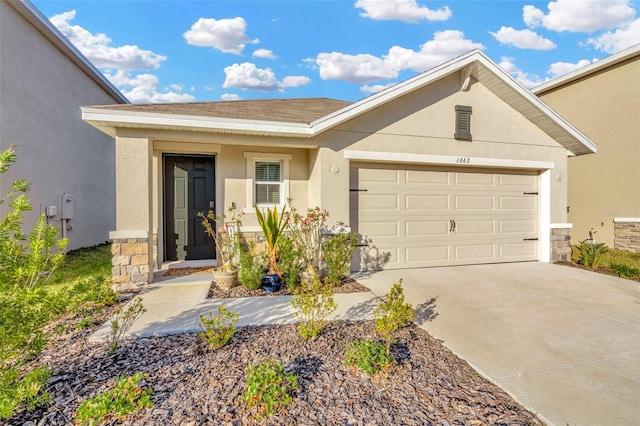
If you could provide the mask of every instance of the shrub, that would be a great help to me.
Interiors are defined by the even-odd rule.
[[[50,375],[50,370],[44,367],[38,367],[31,371],[25,374],[21,377],[17,368],[3,368],[0,373],[0,419],[5,419],[11,417],[15,409],[20,405],[25,404],[28,410],[32,410],[37,407],[44,405],[50,401],[50,395],[44,390],[44,386]]]
[[[581,264],[586,267],[597,269],[600,263],[602,256],[609,251],[608,247],[603,243],[592,243],[582,242],[580,245],[574,246],[576,254],[577,263]]]
[[[384,299],[374,310],[374,318],[376,331],[384,338],[386,342],[387,354],[390,354],[390,346],[393,340],[393,334],[400,328],[409,324],[415,316],[415,312],[412,306],[405,301],[402,285],[402,279],[400,282],[393,285],[391,291]]]
[[[258,409],[256,417],[264,416],[269,417],[277,410],[284,407],[292,402],[292,394],[299,388],[297,377],[292,373],[286,373],[283,366],[280,362],[273,359],[270,359],[256,365],[251,365],[247,367],[247,373],[246,390],[243,395],[243,400],[249,410],[256,405]]]
[[[295,247],[293,241],[288,238],[283,238],[280,242],[279,263],[281,271],[282,270],[284,282],[289,289],[293,289],[300,284],[300,273],[303,263],[300,254],[300,250]]]
[[[229,311],[222,305],[218,305],[218,315],[214,317],[210,312],[208,319],[204,315],[200,315],[200,325],[204,330],[198,333],[201,338],[207,342],[209,346],[215,349],[220,348],[228,343],[232,337],[235,331],[235,325],[239,320],[239,314],[235,311]]]
[[[260,258],[253,255],[252,251],[250,250],[244,250],[240,252],[239,261],[238,281],[248,290],[255,290],[261,287],[261,279],[264,274],[263,266]]]
[[[115,353],[120,347],[123,339],[134,323],[146,310],[142,303],[142,299],[140,297],[136,297],[126,307],[120,307],[116,312],[114,318],[111,322],[111,326],[110,333],[108,337],[109,347],[109,353]]]
[[[365,340],[359,340],[349,344],[346,350],[344,364],[348,366],[357,368],[361,371],[370,375],[374,375],[383,370],[387,370],[393,363],[393,359],[386,349],[385,345],[380,342]]]
[[[610,262],[610,267],[619,277],[624,278],[635,278],[640,277],[640,269],[622,263]]]
[[[351,233],[339,233],[328,239],[324,244],[324,258],[327,269],[327,275],[324,281],[328,284],[334,286],[339,285],[344,277],[349,271],[351,256],[356,248],[357,240],[357,234]]]
[[[141,409],[153,406],[150,396],[152,392],[151,388],[143,389],[140,383],[149,376],[141,372],[136,372],[133,376],[123,377],[118,382],[113,390],[99,394],[94,397],[84,401],[79,407],[77,411],[75,420],[77,424],[84,425],[88,425],[98,424],[113,417],[120,419],[125,419],[127,415]]]
[[[301,319],[299,326],[299,333],[301,337],[307,340],[316,338],[319,334],[326,324],[326,318],[336,310],[337,306],[333,298],[333,292],[330,286],[322,285],[318,277],[314,276],[308,283],[303,283],[296,291],[296,293],[291,300],[292,305],[296,311],[296,316]]]

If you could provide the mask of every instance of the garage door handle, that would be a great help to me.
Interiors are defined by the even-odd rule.
[[[538,238],[524,238],[524,241],[538,241]]]
[[[353,192],[368,192],[368,189],[351,189],[348,191]]]
[[[450,220],[450,227],[449,231],[451,232],[455,232],[456,227],[456,223],[455,220]]]

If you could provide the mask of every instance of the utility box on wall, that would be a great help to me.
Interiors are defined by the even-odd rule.
[[[74,209],[74,203],[73,196],[69,193],[62,193],[61,209],[61,213],[60,215],[61,219],[73,219]]]

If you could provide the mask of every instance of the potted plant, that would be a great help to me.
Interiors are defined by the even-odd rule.
[[[294,209],[292,214],[291,233],[296,246],[300,252],[305,268],[301,275],[302,281],[307,283],[318,275],[322,258],[322,233],[328,213],[328,212],[317,207],[313,209],[308,209],[305,216],[300,215]]]
[[[285,210],[287,206],[284,206],[279,214],[276,207],[272,209],[268,208],[264,214],[256,205],[255,209],[258,222],[264,235],[267,250],[268,268],[268,275],[262,279],[263,288],[267,291],[278,291],[282,281],[282,272],[278,264],[278,259],[279,245],[282,238],[285,238],[285,231],[288,220],[288,216]]]
[[[235,263],[239,250],[241,242],[240,230],[241,222],[240,220],[242,215],[237,213],[234,207],[229,207],[228,212],[231,216],[228,221],[226,215],[216,215],[214,211],[209,210],[206,215],[200,211],[198,215],[202,220],[202,225],[207,235],[214,239],[217,253],[218,253],[218,267],[214,269],[213,276],[213,280],[217,286],[223,289],[229,289],[235,287],[238,282],[238,270]]]

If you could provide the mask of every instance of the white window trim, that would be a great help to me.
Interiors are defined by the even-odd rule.
[[[269,205],[268,204],[260,205],[260,207],[282,207],[286,202],[289,197],[289,173],[290,167],[289,165],[292,155],[279,153],[267,153],[245,152],[243,156],[247,159],[246,164],[246,206],[243,210],[244,213],[255,213],[254,203],[255,171],[255,163],[261,161],[280,161],[282,165],[281,176],[282,177],[280,198],[281,202],[277,205],[273,204]]]

